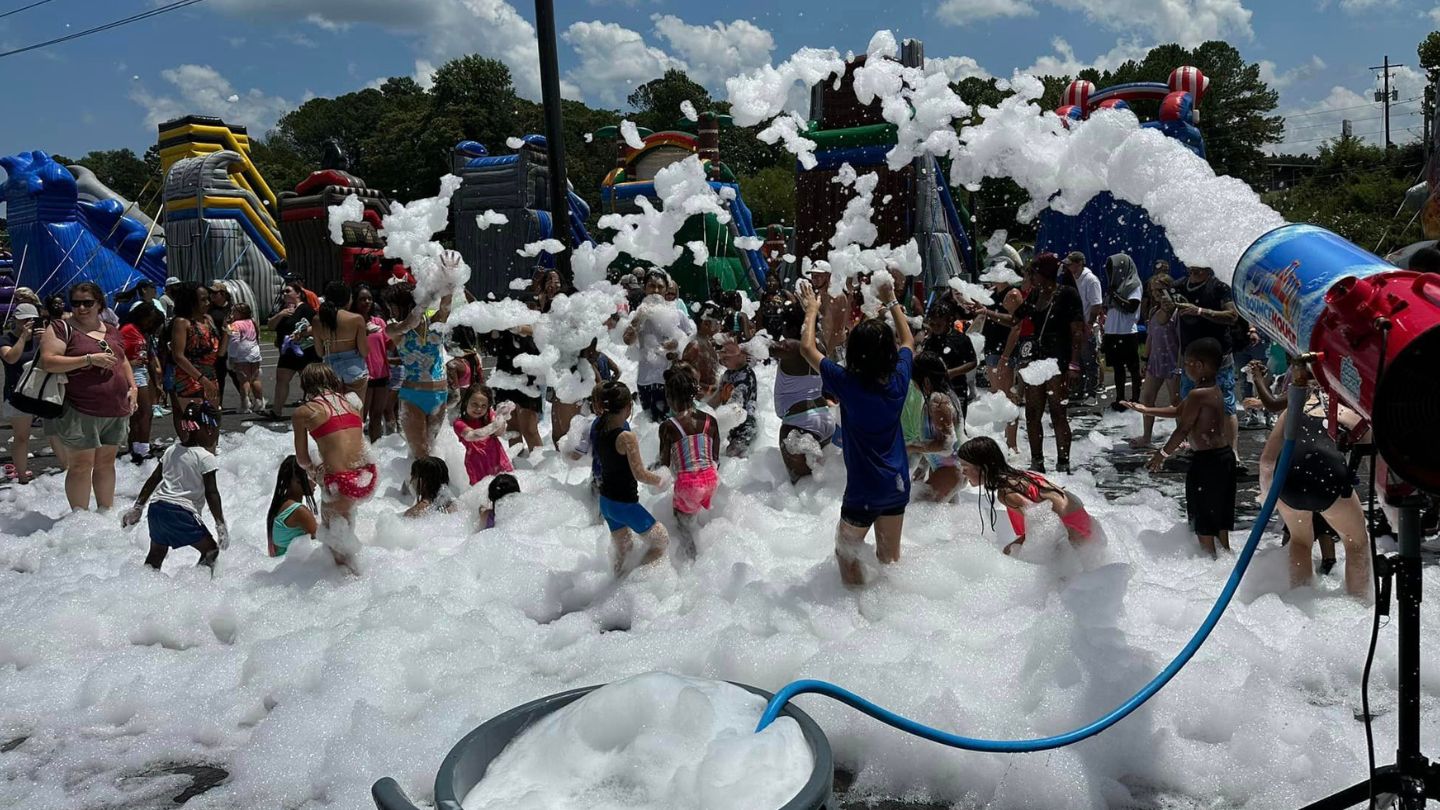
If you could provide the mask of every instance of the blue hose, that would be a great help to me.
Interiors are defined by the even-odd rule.
[[[1232,572],[1214,606],[1188,643],[1170,663],[1137,693],[1110,712],[1087,725],[1059,735],[1025,740],[994,740],[965,737],[929,727],[894,713],[834,684],[817,680],[798,680],[784,686],[770,701],[755,731],[762,731],[776,719],[786,704],[797,695],[811,693],[827,696],[909,734],[944,745],[966,750],[996,753],[1028,753],[1069,746],[1103,732],[1136,710],[1168,684],[1189,662],[1206,640],[1227,608],[1255,552],[1288,475],[1294,445],[1297,420],[1290,418],[1286,420],[1285,438],[1270,489]],[[1304,402],[1305,388],[1292,385],[1289,398],[1289,413],[1298,413]]]

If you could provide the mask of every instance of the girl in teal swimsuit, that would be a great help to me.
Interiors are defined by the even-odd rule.
[[[410,284],[397,284],[387,290],[391,310],[397,320],[387,325],[387,334],[396,345],[402,362],[403,382],[399,391],[401,427],[413,458],[425,458],[431,455],[431,445],[443,421],[448,394],[448,383],[445,364],[444,337],[433,327],[448,320],[451,306],[451,296],[444,296],[435,314],[427,316],[423,307],[417,305]]]
[[[313,486],[307,474],[293,454],[283,460],[278,471],[274,493],[266,519],[268,552],[271,557],[284,556],[295,538],[308,534],[313,538],[316,534],[317,526],[314,509]]]

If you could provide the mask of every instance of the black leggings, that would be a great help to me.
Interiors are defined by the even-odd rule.
[[[1132,380],[1132,401],[1139,401],[1141,397],[1140,391],[1142,382],[1139,364],[1139,336],[1136,332],[1129,334],[1106,334],[1103,338],[1102,345],[1107,364],[1113,369],[1115,381],[1115,394],[1117,402],[1126,400],[1124,393],[1127,376]]]

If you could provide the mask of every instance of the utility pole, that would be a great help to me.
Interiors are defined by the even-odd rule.
[[[1383,101],[1384,105],[1385,137],[1385,145],[1388,150],[1394,147],[1391,140],[1390,117],[1391,102],[1398,99],[1398,91],[1392,91],[1390,81],[1391,70],[1395,68],[1404,67],[1403,64],[1391,64],[1386,54],[1382,66],[1371,66],[1369,70],[1381,70],[1383,78],[1383,92],[1377,91],[1375,95],[1375,101]]]
[[[552,235],[566,248],[554,257],[555,267],[565,284],[574,283],[570,256],[576,245],[572,243],[561,102],[554,7],[552,0],[536,0],[536,23],[546,138],[550,205],[552,222]]]

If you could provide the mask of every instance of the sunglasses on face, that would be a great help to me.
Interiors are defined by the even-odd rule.
[[[95,299],[70,299],[70,306],[73,308],[82,308],[94,306],[98,303]]]

